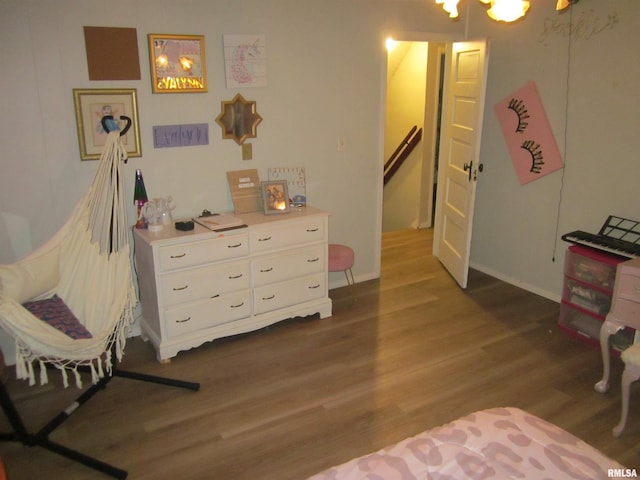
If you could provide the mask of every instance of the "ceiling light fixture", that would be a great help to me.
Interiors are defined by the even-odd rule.
[[[482,3],[491,5],[486,14],[495,21],[512,22],[524,16],[527,12],[531,2],[524,0],[480,0]],[[436,4],[441,4],[444,11],[448,13],[450,18],[458,18],[458,12],[457,6],[460,0],[435,0]],[[575,3],[579,0],[557,0],[556,10],[562,10]]]
[[[579,0],[557,0],[556,9],[557,10],[559,11],[564,9],[568,7],[572,4],[576,4]]]
[[[530,5],[530,1],[520,0],[480,0],[486,4],[490,4],[491,6],[487,11],[487,15],[491,18],[496,21],[512,22],[524,16],[528,10]]]

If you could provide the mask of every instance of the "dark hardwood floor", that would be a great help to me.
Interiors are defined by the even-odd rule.
[[[629,467],[640,468],[640,395],[636,384],[632,387],[631,412],[625,433],[617,440],[610,431],[619,419],[621,360],[613,360],[611,392],[603,396],[592,389],[602,372],[599,352],[556,329],[559,305],[476,271],[470,271],[469,287],[463,292],[431,254],[431,230],[392,232],[384,235],[381,279],[332,290],[333,316],[322,320],[316,317],[289,320],[253,333],[208,343],[197,349],[181,353],[168,364],[158,364],[153,348],[139,338],[130,339],[122,368],[201,382],[201,391],[193,392],[117,378],[52,434],[52,439],[129,471],[129,479],[173,479],[272,480],[302,479],[330,466],[377,449],[476,410],[499,406],[517,406],[559,425]],[[0,443],[0,452],[10,480],[96,480],[109,478],[50,452],[13,443]],[[29,387],[15,380],[13,371],[7,385],[30,429],[35,430],[78,395],[76,388],[62,389],[54,372],[48,386]],[[7,422],[2,418],[0,430],[7,431]]]

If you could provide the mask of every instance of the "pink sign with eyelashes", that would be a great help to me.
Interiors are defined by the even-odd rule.
[[[534,82],[530,82],[495,105],[495,110],[519,180],[522,185],[542,177],[563,167],[563,161],[545,112],[536,86]]]

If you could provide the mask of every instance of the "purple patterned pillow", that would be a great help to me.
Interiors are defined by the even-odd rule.
[[[91,333],[82,325],[60,297],[55,294],[52,298],[24,303],[23,306],[35,316],[74,339],[81,339],[92,338]]]

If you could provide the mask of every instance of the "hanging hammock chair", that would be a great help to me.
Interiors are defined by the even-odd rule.
[[[64,386],[68,386],[70,374],[78,388],[82,387],[82,372],[90,372],[93,386],[73,403],[82,404],[101,389],[115,375],[196,390],[199,384],[121,371],[116,368],[124,353],[126,338],[133,320],[133,308],[137,301],[132,272],[126,210],[123,163],[126,159],[126,152],[121,142],[123,132],[109,131],[94,181],[62,228],[47,242],[28,256],[10,265],[0,265],[0,326],[16,340],[16,377],[35,385],[38,376],[41,384],[48,381],[47,367],[54,366],[61,372]],[[37,444],[118,478],[126,478],[126,472],[51,442],[47,436],[77,408],[66,410],[36,434],[28,434],[3,385],[0,383],[0,399],[3,409],[14,429],[14,434],[0,435],[0,440],[19,441],[27,445]]]
[[[82,388],[82,381],[77,368],[84,365],[90,368],[94,384],[112,369],[110,348],[114,347],[119,361],[122,357],[127,332],[133,320],[132,310],[137,301],[131,268],[123,183],[122,155],[126,155],[121,145],[119,132],[110,133],[93,183],[62,228],[47,242],[31,254],[13,264],[0,266],[0,326],[14,338],[16,343],[16,376],[27,380],[33,385],[36,377],[35,366],[40,367],[40,383],[47,383],[47,362],[61,369],[65,386],[68,385],[68,372],[74,372],[77,386]],[[82,331],[85,338],[75,338],[35,316],[24,304],[46,309],[52,297],[63,302],[73,314],[62,315],[69,331]],[[73,325],[75,319],[81,325]]]

